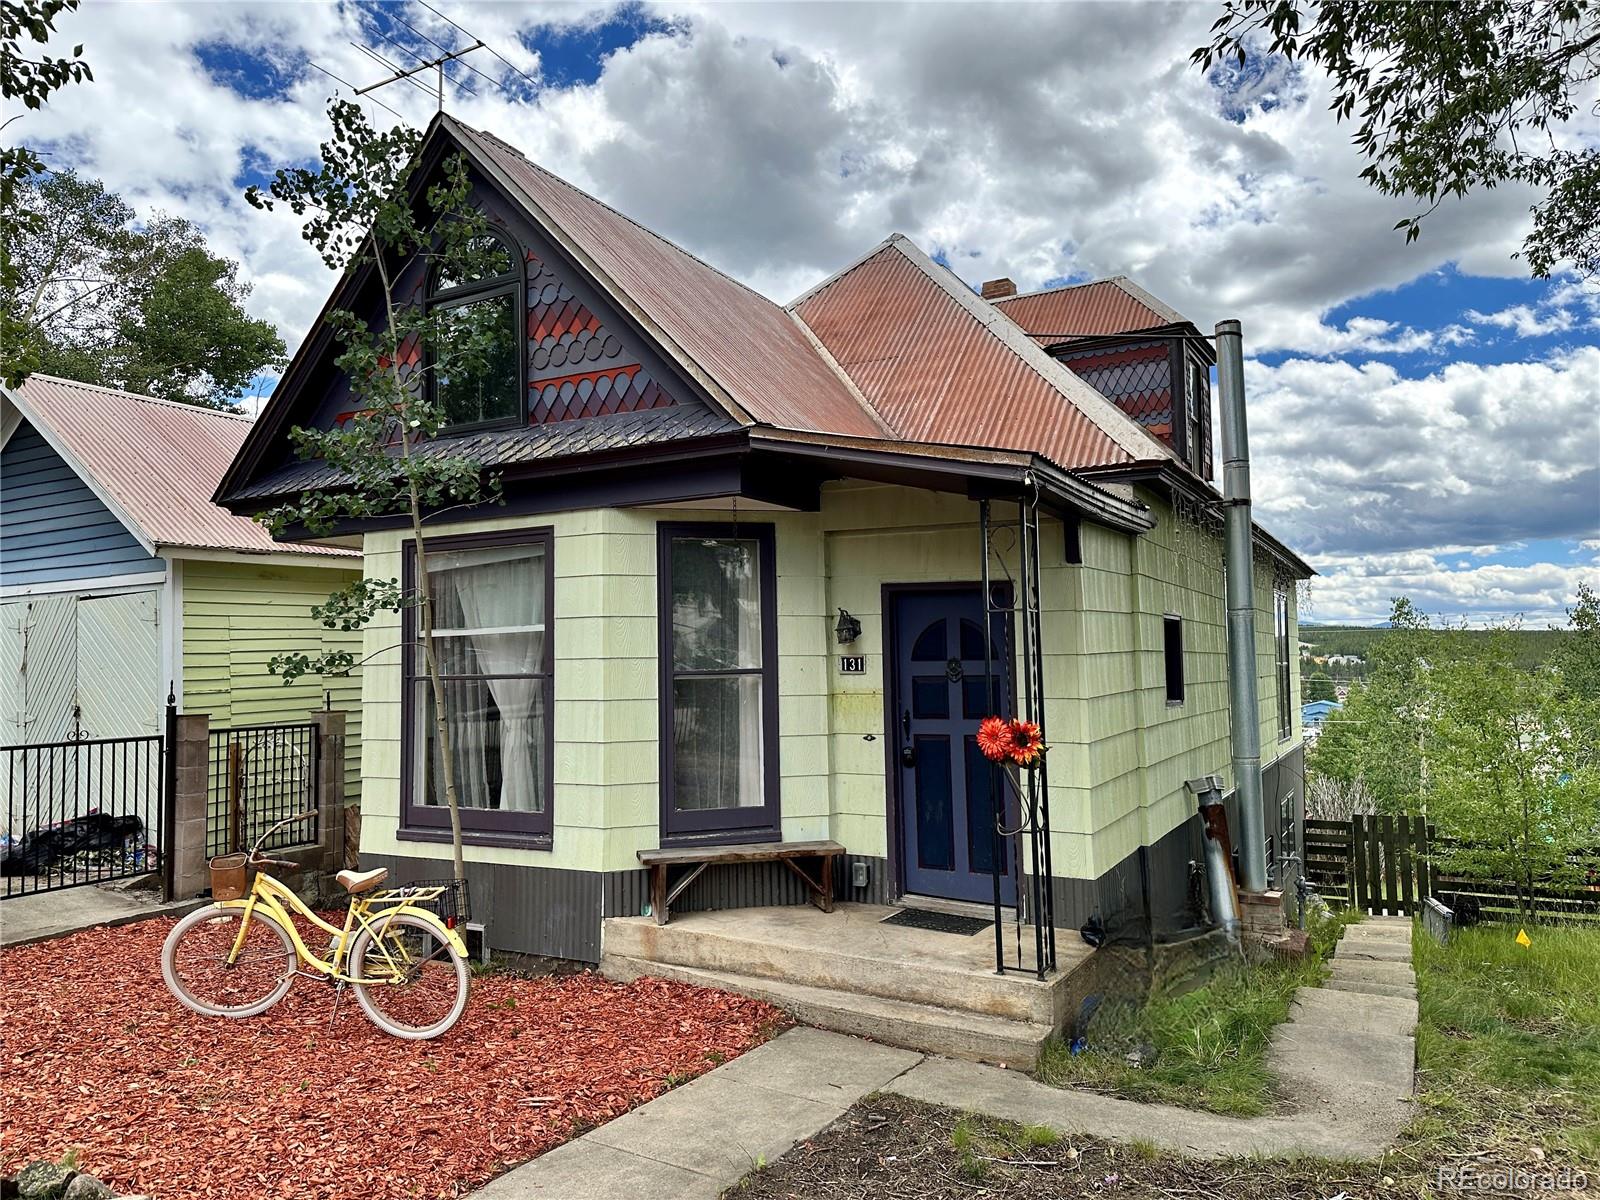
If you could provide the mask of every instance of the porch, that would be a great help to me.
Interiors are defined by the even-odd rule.
[[[744,908],[674,914],[670,924],[658,925],[651,916],[606,918],[603,929],[601,971],[616,981],[650,975],[720,988],[775,1003],[808,1024],[925,1052],[1022,1068],[1031,1067],[1044,1041],[1064,1024],[1079,1003],[1089,974],[1080,970],[1093,953],[1073,931],[1057,930],[1056,967],[1040,979],[1033,970],[1034,928],[1007,919],[1000,925],[1007,960],[1021,959],[1025,970],[997,974],[995,925],[985,916],[968,932],[952,932],[885,922],[908,909],[874,904],[840,902],[831,914],[810,907]]]

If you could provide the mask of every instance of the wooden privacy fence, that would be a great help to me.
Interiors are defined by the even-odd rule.
[[[1434,894],[1455,912],[1457,921],[1515,921],[1524,915],[1517,882],[1457,874],[1451,870],[1449,852],[1456,844],[1444,839],[1434,840],[1435,858],[1440,859],[1433,877]],[[1600,854],[1569,854],[1567,864],[1570,877],[1559,882],[1552,879],[1535,880],[1528,900],[1533,912],[1542,919],[1600,921]]]
[[[1373,914],[1411,915],[1433,893],[1436,879],[1429,855],[1429,839],[1433,832],[1422,816],[1404,815],[1356,815],[1348,821],[1305,821],[1305,866],[1308,882],[1334,907],[1355,907]]]
[[[1513,920],[1522,915],[1516,882],[1458,874],[1450,868],[1450,852],[1465,847],[1437,836],[1436,829],[1420,815],[1357,815],[1346,821],[1305,821],[1305,878],[1332,907],[1354,907],[1372,914],[1408,915],[1419,910],[1424,900],[1434,896],[1456,911],[1457,921]],[[1600,919],[1600,854],[1569,855],[1569,872],[1578,882],[1559,884],[1547,879],[1535,881],[1529,903],[1539,915],[1561,919]]]

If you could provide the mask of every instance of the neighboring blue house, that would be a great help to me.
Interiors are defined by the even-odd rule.
[[[1339,701],[1319,700],[1303,704],[1301,711],[1303,728],[1308,731],[1322,728],[1332,713],[1341,709],[1343,705]]]

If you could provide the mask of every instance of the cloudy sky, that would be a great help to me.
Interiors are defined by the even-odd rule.
[[[1380,620],[1397,594],[1454,619],[1560,621],[1581,579],[1600,584],[1600,283],[1531,280],[1512,257],[1526,229],[1530,194],[1507,187],[1440,208],[1409,247],[1391,227],[1412,209],[1368,190],[1318,76],[1280,69],[1206,78],[1187,65],[1219,5],[687,4],[607,6],[472,3],[162,3],[92,1],[60,22],[62,43],[82,42],[97,79],[11,127],[55,164],[98,175],[142,210],[159,208],[195,219],[255,284],[251,307],[296,344],[332,283],[286,215],[262,215],[242,203],[244,185],[315,152],[328,95],[382,78],[391,63],[485,39],[448,91],[450,111],[517,144],[535,159],[782,302],[899,230],[974,283],[1005,274],[1025,288],[1126,273],[1207,329],[1226,315],[1244,321],[1259,518],[1319,567],[1305,621]],[[402,82],[377,97],[417,125],[431,114],[433,98]],[[1600,139],[1589,110],[1567,137]]]

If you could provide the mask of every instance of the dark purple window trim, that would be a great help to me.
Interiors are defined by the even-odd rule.
[[[465,842],[494,845],[525,845],[535,848],[549,848],[553,840],[554,782],[554,636],[556,627],[554,573],[554,530],[551,526],[425,539],[428,552],[501,546],[543,546],[545,567],[545,630],[542,660],[537,674],[544,680],[545,810],[541,813],[513,813],[463,807],[459,810]],[[447,807],[415,803],[415,777],[416,723],[420,716],[415,699],[417,682],[427,678],[418,668],[416,608],[407,608],[403,613],[401,791],[402,803],[401,840],[432,840],[441,830],[448,841],[449,815]],[[403,552],[403,582],[408,593],[417,586],[415,540],[406,540]]]
[[[739,842],[779,840],[781,821],[779,759],[777,594],[774,526],[769,523],[746,524],[658,522],[658,604],[660,825],[662,842]],[[671,541],[681,537],[710,537],[752,539],[759,544],[758,584],[761,619],[762,736],[764,802],[761,806],[693,812],[675,811],[671,793],[674,767],[673,708],[672,602]]]

